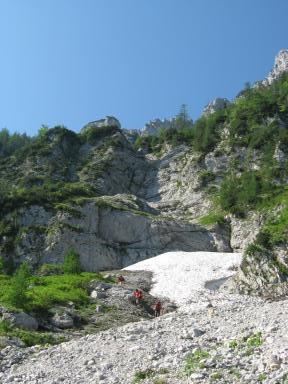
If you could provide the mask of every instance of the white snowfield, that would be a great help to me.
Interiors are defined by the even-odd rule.
[[[153,279],[154,285],[151,292],[152,295],[158,297],[164,297],[168,298],[181,306],[194,303],[194,306],[201,307],[209,301],[213,295],[213,288],[217,288],[223,281],[235,274],[235,269],[240,265],[242,258],[242,254],[238,253],[198,252],[177,252],[164,253],[137,263],[125,268],[125,270],[143,270],[153,272]]]

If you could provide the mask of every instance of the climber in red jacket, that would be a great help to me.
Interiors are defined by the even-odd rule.
[[[162,305],[160,301],[158,300],[154,305],[154,311],[155,317],[159,317],[161,313],[162,307]]]
[[[140,290],[136,289],[133,293],[133,295],[135,298],[135,303],[137,306],[140,302],[142,298],[142,292]]]

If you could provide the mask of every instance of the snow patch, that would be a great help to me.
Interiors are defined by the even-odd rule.
[[[241,264],[242,257],[242,253],[197,252],[177,252],[165,253],[145,260],[125,268],[125,270],[143,270],[153,272],[153,281],[154,285],[151,291],[151,294],[158,297],[166,297],[173,301],[178,305],[182,305],[195,303],[199,305],[205,301],[209,301],[212,294],[210,289],[217,289],[219,285],[217,282],[227,279],[236,273],[230,268]]]

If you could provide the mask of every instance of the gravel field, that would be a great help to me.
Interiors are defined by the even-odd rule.
[[[95,384],[138,383],[149,384],[196,383],[288,383],[288,299],[270,302],[254,297],[230,295],[205,288],[206,282],[228,277],[232,265],[240,262],[241,258],[238,254],[227,254],[227,260],[224,253],[211,255],[194,253],[176,255],[160,256],[145,261],[147,266],[140,267],[154,273],[154,284],[152,293],[175,300],[178,285],[182,297],[178,301],[179,307],[177,311],[165,314],[158,318],[129,324],[48,348],[33,347],[26,349],[7,347],[1,351],[1,368],[0,379],[2,384],[11,383],[36,384],[44,383]],[[194,268],[197,259],[202,258],[204,270]],[[183,280],[175,279],[179,274],[181,270]],[[128,269],[139,269],[139,264]],[[173,266],[169,261],[172,256]],[[205,266],[204,259],[209,260]],[[211,274],[211,268],[216,270]]]

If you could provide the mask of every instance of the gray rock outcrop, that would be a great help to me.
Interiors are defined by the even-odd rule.
[[[205,107],[203,110],[202,115],[204,116],[208,116],[219,110],[227,108],[230,104],[230,102],[228,99],[224,98],[216,98],[206,106]]]
[[[287,275],[288,267],[288,255],[286,246],[283,247],[273,252],[265,249],[260,249],[248,252],[245,255],[239,271],[223,288],[228,288],[230,291],[244,294],[261,295],[266,296],[271,298],[279,296],[286,296],[288,293],[288,279]]]
[[[90,122],[86,125],[83,127],[83,131],[86,127],[98,127],[96,128],[105,127],[116,127],[119,129],[121,129],[121,125],[118,119],[113,116],[106,116],[105,118]]]
[[[270,85],[283,74],[283,73],[288,71],[288,50],[282,48],[275,58],[275,61],[274,66],[270,73],[268,74],[267,78],[262,81],[262,84],[265,86]]]
[[[38,329],[38,321],[33,317],[23,312],[16,313],[6,312],[2,314],[2,320],[5,320],[9,322],[14,326],[18,328],[21,328],[30,331],[34,331]]]
[[[56,327],[62,329],[66,329],[71,328],[74,326],[74,322],[72,317],[67,313],[58,313],[57,311],[51,319],[51,323]]]
[[[50,263],[58,263],[62,261],[65,253],[69,248],[73,247],[79,252],[83,269],[90,271],[94,271],[106,269],[121,268],[140,260],[171,250],[218,250],[213,237],[205,228],[198,225],[170,219],[135,209],[130,209],[124,205],[119,204],[119,195],[117,200],[110,197],[89,200],[81,207],[72,207],[78,214],[66,211],[59,212],[46,223],[47,228],[44,240],[35,253],[42,255],[41,262]],[[31,251],[31,246],[24,241],[20,241],[17,248],[18,255],[24,260]],[[32,244],[37,244],[37,233],[31,240]]]
[[[145,124],[144,128],[141,131],[141,135],[154,135],[156,134],[162,129],[166,130],[167,129],[171,128],[173,124],[174,121],[175,123],[175,118],[167,119],[161,119],[158,118],[154,119]]]
[[[256,81],[253,86],[253,88],[259,88],[271,85],[274,81],[278,79],[282,74],[288,71],[288,51],[287,49],[283,49],[276,55],[274,65],[272,69],[264,80]]]

